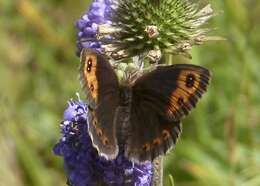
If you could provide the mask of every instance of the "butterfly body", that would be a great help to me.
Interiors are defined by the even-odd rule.
[[[123,147],[125,156],[134,161],[142,162],[147,160],[151,161],[158,156],[167,153],[175,144],[181,132],[181,125],[180,121],[196,104],[199,99],[206,90],[210,77],[209,71],[205,68],[193,65],[181,65],[161,66],[150,72],[143,75],[130,84],[120,84],[112,67],[106,58],[100,54],[90,49],[83,49],[81,56],[80,78],[84,90],[87,96],[87,100],[89,107],[89,111],[88,115],[89,121],[89,132],[93,145],[98,151],[100,155],[108,159],[113,159],[117,156],[119,149],[119,145]]]

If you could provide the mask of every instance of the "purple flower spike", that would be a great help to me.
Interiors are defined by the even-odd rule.
[[[88,127],[87,114],[88,110],[86,104],[80,100],[76,101],[70,100],[68,106],[64,112],[64,119],[61,123],[61,131],[62,135],[60,140],[55,146],[53,150],[56,155],[63,156],[66,171],[68,175],[68,183],[73,186],[94,186],[101,181],[103,185],[114,186],[126,185],[141,186],[150,186],[152,181],[152,163],[136,164],[126,159],[123,155],[123,149],[120,149],[120,152],[117,158],[111,161],[106,160],[98,155],[97,151],[93,147],[88,132]]]
[[[94,0],[90,6],[89,10],[86,12],[84,14],[76,23],[76,27],[79,31],[77,37],[77,53],[78,57],[82,48],[93,48],[101,52],[101,44],[99,40],[98,42],[96,38],[97,30],[97,25],[100,24],[111,24],[110,17],[110,8],[111,10],[110,4],[111,4],[109,0]]]

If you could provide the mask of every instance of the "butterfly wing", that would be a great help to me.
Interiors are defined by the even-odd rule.
[[[80,78],[81,84],[83,89],[87,96],[87,103],[89,106],[88,118],[89,124],[89,132],[93,145],[98,151],[100,155],[108,159],[112,159],[115,158],[118,152],[118,148],[116,136],[116,128],[114,120],[116,111],[119,104],[119,84],[116,75],[111,66],[104,56],[93,50],[89,49],[83,49],[81,53]]]
[[[196,104],[199,99],[206,90],[210,79],[210,74],[207,69],[198,66],[185,64],[180,64],[176,65],[159,67],[155,70],[143,76],[136,81],[132,89],[132,100],[129,130],[129,136],[126,144],[126,156],[136,161],[152,160],[159,155],[164,154],[174,145],[181,132],[181,125],[180,121]],[[147,128],[149,128],[149,134],[147,129]]]
[[[130,122],[131,124],[128,138],[126,142],[125,156],[133,161],[138,162],[151,161],[160,155],[166,154],[176,143],[180,135],[182,130],[182,126],[180,121],[167,121],[157,114],[154,110],[150,109],[144,109],[145,105],[138,108],[143,110],[132,109],[131,117]]]

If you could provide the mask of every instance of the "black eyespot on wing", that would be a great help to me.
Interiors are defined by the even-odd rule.
[[[190,88],[193,87],[196,80],[196,77],[192,74],[188,74],[186,80],[186,87]]]

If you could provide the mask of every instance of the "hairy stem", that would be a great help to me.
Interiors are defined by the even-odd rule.
[[[153,165],[153,175],[152,186],[163,186],[163,158],[161,156],[157,157],[155,160],[154,158]]]

